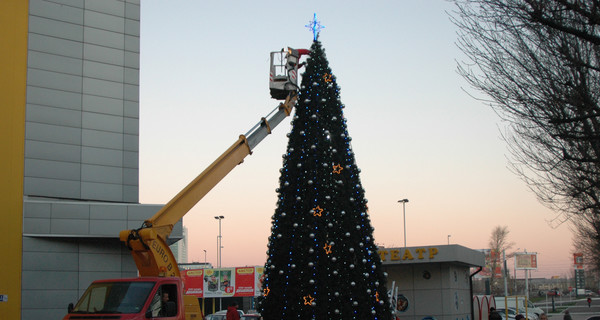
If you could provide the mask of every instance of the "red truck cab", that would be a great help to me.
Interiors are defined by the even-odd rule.
[[[183,281],[177,277],[140,277],[133,278],[98,280],[93,282],[87,289],[75,306],[69,305],[69,312],[62,320],[87,319],[114,319],[131,320],[154,319],[176,320],[193,319],[202,320],[203,316],[199,307],[199,303],[196,297],[183,295]]]

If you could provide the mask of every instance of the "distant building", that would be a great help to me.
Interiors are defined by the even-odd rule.
[[[178,264],[185,263],[189,262],[188,261],[188,231],[187,227],[183,226],[183,238],[175,243],[169,246],[175,257]]]

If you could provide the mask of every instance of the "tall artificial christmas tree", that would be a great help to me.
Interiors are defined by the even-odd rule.
[[[373,237],[373,230],[367,212],[367,205],[351,145],[336,78],[332,73],[320,41],[315,37],[302,79],[298,102],[281,171],[277,205],[273,218],[263,285],[264,296],[261,300],[259,308],[265,320],[284,319],[317,319],[321,320],[340,319],[391,319],[385,276]]]

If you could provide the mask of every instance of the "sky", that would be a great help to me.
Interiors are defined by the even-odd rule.
[[[457,46],[456,28],[449,19],[453,4],[440,0],[412,1],[218,1],[172,1],[144,0],[141,5],[140,99],[140,149],[139,170],[140,203],[165,204],[210,164],[243,134],[279,104],[268,95],[269,53],[284,48],[310,48],[314,36],[307,26],[315,14],[324,27],[319,38],[338,83],[353,149],[368,203],[376,243],[389,247],[404,247],[404,216],[407,246],[457,244],[473,249],[487,249],[492,230],[497,226],[508,226],[512,251],[538,252],[538,270],[531,272],[531,278],[572,275],[573,236],[567,224],[556,226],[552,221],[558,214],[540,204],[522,180],[508,170],[508,152],[501,133],[505,125],[487,104],[472,98],[479,95],[457,73],[457,62],[465,59]],[[184,217],[184,224],[188,229],[188,260],[216,264],[219,225],[213,216],[222,215],[222,267],[264,265],[283,154],[286,150],[291,117],[285,120],[236,168]],[[399,199],[409,199],[404,211]]]

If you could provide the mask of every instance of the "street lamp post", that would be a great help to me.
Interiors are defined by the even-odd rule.
[[[217,239],[217,262],[218,268],[221,268],[221,255],[222,241],[221,226],[221,222],[223,218],[224,220],[224,216],[220,215],[222,216],[215,216],[214,218],[219,221],[219,233]]]
[[[204,258],[205,258],[204,260],[204,264],[206,268],[207,264],[207,250],[203,250],[204,252]]]
[[[404,232],[404,248],[406,248],[406,227],[405,210],[405,204],[410,201],[407,199],[401,199],[403,200],[398,200],[398,202],[403,204],[403,214]]]
[[[224,216],[219,216],[213,217],[219,221],[219,233],[217,239],[217,261],[218,267],[220,270],[221,266],[221,253],[222,243],[221,226],[221,222],[223,218],[224,220]],[[222,310],[222,298],[219,298],[219,310]],[[221,272],[221,270],[218,271]]]
[[[450,243],[450,239],[451,235],[446,236],[448,237],[448,246]]]

